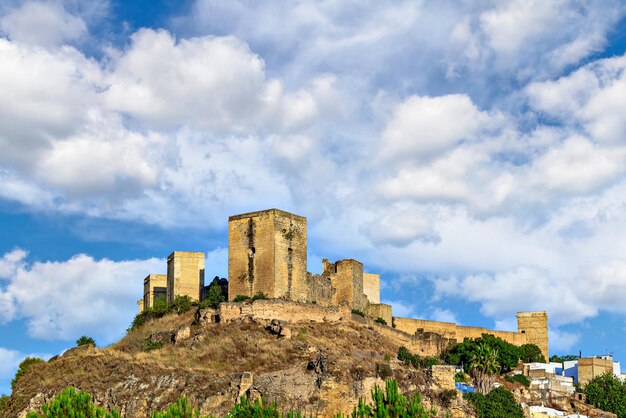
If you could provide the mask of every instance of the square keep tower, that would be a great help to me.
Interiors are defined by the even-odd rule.
[[[237,295],[252,296],[262,292],[270,298],[280,298],[297,301],[307,301],[307,218],[276,209],[262,211],[249,213],[229,217],[228,234],[229,248],[228,252],[229,300],[233,300]]]
[[[517,312],[518,329],[518,333],[526,335],[526,342],[528,343],[537,345],[541,350],[546,360],[549,358],[548,333],[548,321],[547,314],[544,310],[537,312]]]
[[[167,264],[167,298],[168,304],[173,303],[175,296],[188,296],[195,301],[199,301],[202,288],[204,287],[205,256],[203,252],[191,252],[175,251],[168,257]]]

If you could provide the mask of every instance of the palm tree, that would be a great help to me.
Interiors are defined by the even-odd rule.
[[[487,394],[492,388],[494,381],[493,375],[500,370],[500,366],[498,362],[498,355],[497,350],[484,343],[485,342],[480,342],[470,357],[470,372],[473,376],[475,380],[477,389],[480,393]]]

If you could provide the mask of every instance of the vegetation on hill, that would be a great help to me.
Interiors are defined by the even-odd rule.
[[[477,355],[477,352],[481,351],[485,354],[486,347],[495,354],[498,367],[497,373],[504,373],[508,372],[514,367],[518,365],[519,360],[526,362],[545,362],[545,359],[540,350],[535,344],[525,344],[519,347],[509,343],[500,338],[490,334],[483,334],[482,337],[475,339],[465,338],[463,342],[456,345],[444,356],[447,364],[463,365],[466,372],[469,372],[472,364],[471,359]]]
[[[95,348],[96,344],[95,341],[93,338],[82,335],[76,342],[77,346],[89,345],[90,344],[94,346]]]
[[[607,373],[590,380],[584,387],[584,392],[587,397],[587,402],[592,405],[605,411],[615,413],[620,418],[626,418],[626,382],[621,382],[617,377],[610,373]]]
[[[420,395],[416,394],[408,398],[401,394],[398,388],[398,383],[391,379],[385,382],[385,390],[375,386],[372,391],[372,401],[367,403],[362,397],[354,408],[351,417],[356,418],[426,418],[437,417],[436,409],[427,410],[423,404]],[[91,395],[85,391],[77,391],[73,386],[65,389],[48,403],[44,404],[39,412],[30,412],[26,418],[65,418],[69,417],[100,418],[119,418],[121,414],[116,410],[107,411],[94,405]],[[252,402],[243,396],[228,413],[228,417],[235,418],[247,418],[251,417],[268,418],[296,418],[305,416],[301,411],[293,410],[282,411],[275,402],[271,403],[263,399]],[[192,407],[185,397],[181,397],[162,412],[154,411],[150,413],[150,418],[208,418],[200,415],[200,411]],[[344,414],[338,413],[335,418],[343,418]]]
[[[516,401],[512,393],[502,387],[498,387],[490,392],[486,395],[479,393],[466,393],[463,397],[472,404],[476,410],[478,418],[500,418],[504,417],[511,418],[523,418],[524,416],[522,408]]]
[[[27,371],[28,369],[37,364],[44,363],[44,360],[34,357],[26,357],[19,365],[18,369],[14,378],[11,382],[11,387],[13,391],[17,383]]]
[[[108,412],[102,408],[95,407],[90,394],[84,391],[77,391],[74,387],[70,387],[62,391],[62,392],[49,402],[43,405],[41,409],[41,413],[32,412],[27,414],[26,418],[67,418],[71,417],[80,418],[120,418],[119,412],[115,411]]]
[[[434,365],[441,364],[438,358],[434,357],[421,357],[417,355],[413,354],[405,347],[401,346],[398,350],[397,358],[407,366],[411,365],[416,368],[426,368]]]
[[[555,355],[551,356],[549,360],[551,362],[558,362],[562,363],[566,361],[570,361],[577,360],[580,358],[578,355],[573,355],[569,354],[571,355],[565,355],[561,356]]]

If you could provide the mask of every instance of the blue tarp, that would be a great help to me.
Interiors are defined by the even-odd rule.
[[[471,393],[475,392],[475,388],[472,386],[459,382],[455,382],[455,387],[459,390],[464,394],[467,393]]]

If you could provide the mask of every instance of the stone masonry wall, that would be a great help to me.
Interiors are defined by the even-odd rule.
[[[219,310],[220,321],[227,322],[235,321],[247,317],[262,320],[270,321],[274,319],[291,323],[320,322],[339,322],[352,320],[352,315],[350,309],[347,305],[327,307],[309,303],[301,303],[275,299],[273,300],[259,300],[252,302],[245,302],[241,303],[227,302],[221,304]],[[437,356],[444,352],[454,341],[433,333],[418,333],[414,335],[410,335],[405,332],[395,329],[390,326],[381,325],[370,320],[370,324],[376,331],[390,339],[400,346],[405,346],[413,353],[426,357]]]
[[[238,215],[230,217],[228,226],[229,240],[228,262],[229,300],[233,300],[238,295],[252,296],[258,293],[264,293],[270,298],[280,298],[306,302],[308,294],[306,283],[307,273],[306,269],[307,233],[306,218],[275,209],[269,210]]]
[[[582,358],[578,360],[578,382],[580,385],[584,385],[595,377],[608,373],[613,374],[613,361],[608,359],[596,358],[591,357],[589,358]]]
[[[391,305],[383,304],[375,304],[371,303],[367,305],[365,311],[366,315],[374,319],[381,318],[386,321],[387,325],[392,326],[392,309]]]
[[[154,302],[154,290],[156,287],[167,288],[167,274],[149,274],[144,280],[144,294],[143,305],[144,309],[151,308]]]
[[[172,303],[175,296],[187,296],[196,301],[200,300],[200,295],[204,282],[205,255],[201,252],[191,252],[175,251],[168,257],[167,274],[167,299],[168,303]]]
[[[345,303],[351,307],[357,309],[364,310],[367,303],[363,290],[363,265],[359,261],[352,259],[338,260],[334,265],[327,262],[327,260],[323,260],[323,266],[324,274],[328,274],[331,280],[331,284],[335,291],[333,304],[337,305]]]
[[[363,292],[368,299],[369,303],[376,304],[380,303],[380,274],[363,273]]]
[[[462,342],[464,338],[479,338],[484,333],[491,334],[500,338],[514,345],[521,345],[527,342],[525,334],[512,332],[491,330],[485,328],[464,326],[457,325],[453,323],[432,321],[417,319],[393,317],[393,319],[396,329],[412,334],[423,332],[435,333],[447,338],[458,342]]]
[[[518,332],[525,334],[527,343],[535,344],[540,348],[546,360],[549,358],[548,327],[547,312],[520,312],[517,314],[518,328]]]
[[[320,275],[313,275],[309,273],[307,281],[308,296],[307,300],[312,303],[315,303],[321,306],[332,306],[335,290],[331,285],[330,278],[324,277]]]
[[[349,307],[345,306],[324,307],[316,304],[302,303],[275,299],[273,300],[258,300],[251,303],[222,303],[220,306],[220,320],[226,322],[236,320],[242,317],[247,316],[257,319],[268,320],[275,319],[292,323],[315,322],[335,322],[347,320],[351,319],[351,312]]]

